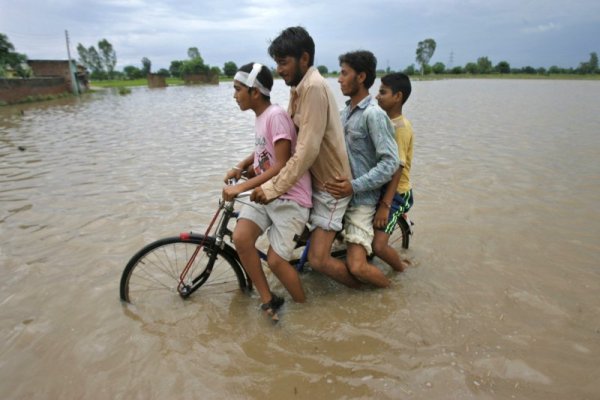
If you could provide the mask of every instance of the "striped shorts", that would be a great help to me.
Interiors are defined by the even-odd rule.
[[[394,230],[399,218],[402,218],[402,214],[408,212],[412,206],[414,202],[412,190],[411,188],[410,190],[404,193],[395,193],[393,200],[391,204],[391,208],[388,217],[388,223],[384,229],[379,229],[384,231],[388,234],[391,234]]]

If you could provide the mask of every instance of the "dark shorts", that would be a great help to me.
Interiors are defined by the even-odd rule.
[[[402,193],[395,193],[393,200],[391,204],[391,208],[388,217],[388,223],[385,229],[379,229],[389,234],[391,234],[397,224],[399,218],[402,218],[402,214],[408,212],[414,203],[412,188],[408,192]]]

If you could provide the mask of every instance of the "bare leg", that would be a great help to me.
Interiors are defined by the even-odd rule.
[[[382,231],[375,230],[373,244],[373,249],[374,255],[380,258],[396,271],[401,272],[408,266],[408,263],[402,259],[397,251],[389,245],[389,241],[390,235]]]
[[[352,288],[356,288],[360,287],[360,282],[353,277],[348,270],[344,262],[338,259],[331,257],[331,249],[336,233],[335,231],[327,231],[317,227],[311,234],[308,258],[310,266],[315,270],[320,272],[345,285]]]
[[[306,301],[305,294],[297,271],[291,264],[281,257],[270,247],[269,248],[267,258],[269,267],[275,275],[281,282],[290,294],[293,300],[296,302],[302,303]]]
[[[236,226],[232,237],[237,251],[244,268],[254,285],[260,296],[262,304],[267,303],[271,300],[271,294],[269,286],[263,271],[260,259],[255,246],[256,241],[262,233],[261,229],[252,221],[245,219],[239,219]]]
[[[356,277],[361,280],[372,284],[378,287],[384,288],[389,286],[390,282],[380,269],[367,262],[367,254],[365,248],[361,245],[353,243],[347,243],[347,262],[350,272]]]

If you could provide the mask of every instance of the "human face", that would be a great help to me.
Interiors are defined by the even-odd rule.
[[[273,60],[275,60],[277,64],[277,72],[285,82],[289,86],[297,86],[303,78],[304,74],[300,66],[300,60],[297,59],[291,56],[287,56],[285,57],[277,57]]]
[[[380,107],[387,112],[391,111],[394,106],[398,103],[398,93],[394,95],[391,88],[387,85],[381,84],[376,98]]]
[[[352,97],[359,92],[360,86],[359,74],[346,63],[342,63],[338,80],[342,93],[346,96]]]
[[[242,111],[248,110],[251,106],[251,99],[250,92],[249,88],[238,81],[234,79],[234,98]]]

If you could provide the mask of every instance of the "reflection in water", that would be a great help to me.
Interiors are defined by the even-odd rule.
[[[107,91],[77,100],[0,108],[0,310],[2,354],[0,398],[10,398],[430,398],[596,398],[600,393],[597,362],[600,352],[599,274],[599,185],[600,117],[596,111],[600,90],[598,82],[550,81],[454,80],[416,83],[405,111],[415,126],[416,142],[413,173],[416,203],[411,213],[417,231],[406,254],[415,266],[399,276],[381,265],[394,281],[390,290],[347,290],[313,272],[302,276],[310,302],[302,306],[287,302],[279,325],[273,327],[259,315],[257,298],[241,294],[204,301],[199,297],[185,301],[178,298],[158,310],[119,304],[118,283],[124,263],[145,243],[183,231],[203,231],[216,206],[225,169],[252,150],[253,115],[240,112],[232,98],[231,83],[202,87],[172,87],[162,90],[134,89],[128,97]],[[279,104],[287,104],[287,88],[278,80],[272,97]],[[273,279],[274,290],[284,291]]]

